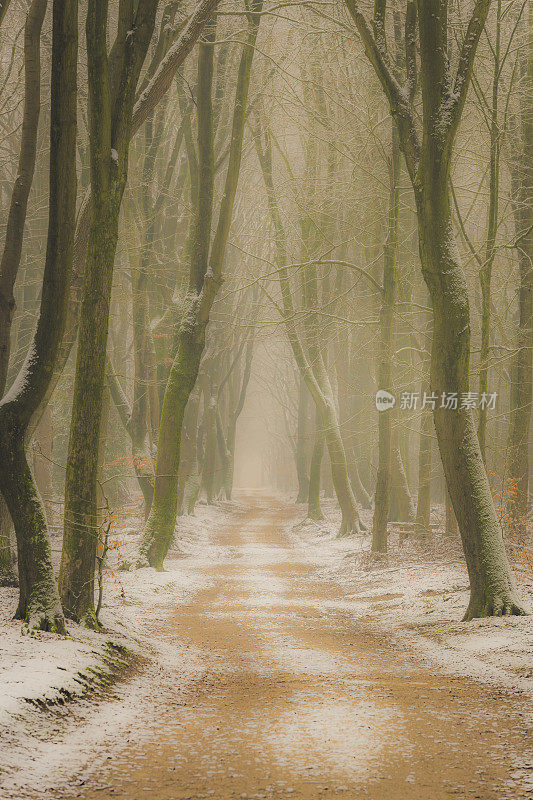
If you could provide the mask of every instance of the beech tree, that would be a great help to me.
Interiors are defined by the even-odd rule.
[[[33,0],[28,11],[24,33],[24,57],[25,85],[24,106],[19,157],[17,173],[12,192],[0,269],[0,397],[4,394],[6,388],[11,347],[11,330],[15,305],[14,288],[20,265],[28,201],[35,169],[40,111],[40,92],[41,80],[40,47],[41,31],[47,7],[47,0]],[[9,585],[16,582],[11,544],[11,520],[4,499],[0,496],[0,583]],[[0,24],[9,4],[5,2],[0,8]]]
[[[465,393],[469,391],[470,317],[467,287],[453,234],[450,170],[453,147],[470,83],[477,48],[491,0],[476,0],[452,70],[447,2],[423,0],[407,2],[405,16],[405,83],[391,69],[387,48],[386,1],[375,2],[372,28],[355,0],[345,0],[371,63],[382,85],[397,127],[406,166],[412,181],[417,210],[420,254],[423,275],[431,295],[434,327],[431,366],[431,389],[438,397],[447,392]],[[471,595],[465,619],[483,616],[524,613],[507,558],[477,437],[472,413],[466,410],[443,408],[436,402],[434,421],[448,489],[458,523],[468,568]],[[418,127],[414,104],[418,72],[422,91],[422,131]],[[417,69],[417,31],[420,51],[420,70]]]
[[[78,31],[77,0],[53,0],[53,15],[51,93],[49,218],[47,245],[39,316],[35,333],[25,361],[15,381],[0,403],[0,445],[4,466],[0,473],[0,489],[8,507],[16,532],[19,573],[19,601],[16,616],[25,620],[29,628],[64,632],[65,624],[52,565],[46,517],[25,452],[26,437],[33,416],[40,406],[53,375],[66,322],[72,266],[76,207],[76,132]]]
[[[216,230],[212,245],[210,241],[211,222],[213,210],[214,155],[213,130],[213,48],[209,41],[202,45],[198,68],[198,194],[191,239],[189,287],[179,331],[176,353],[169,375],[162,407],[152,508],[145,528],[141,553],[151,566],[161,569],[173,537],[178,507],[178,483],[182,426],[186,405],[197,378],[205,343],[205,335],[212,306],[222,279],[225,252],[228,239],[239,178],[250,77],[263,0],[253,0],[248,15],[248,31],[239,66],[237,79],[227,171]]]

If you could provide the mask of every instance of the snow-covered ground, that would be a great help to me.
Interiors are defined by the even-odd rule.
[[[150,644],[138,640],[139,623],[149,616],[157,617],[168,603],[178,604],[205,585],[205,580],[200,581],[191,562],[169,559],[167,570],[161,574],[149,568],[135,570],[123,569],[134,562],[139,528],[139,520],[129,518],[129,525],[115,532],[113,537],[116,547],[110,551],[105,577],[104,602],[100,620],[103,631],[96,633],[69,621],[67,638],[40,631],[29,637],[20,622],[11,618],[16,605],[17,589],[0,587],[0,725],[5,724],[10,715],[17,715],[35,701],[52,705],[86,693],[92,670],[105,672],[109,667],[110,647],[126,648],[133,656],[142,654]],[[207,532],[209,524],[218,524],[222,515],[220,508],[200,506],[195,518],[184,519],[180,526],[180,549],[202,551],[202,534]],[[194,546],[191,540],[194,529]]]
[[[95,633],[70,624],[67,638],[41,632],[32,637],[23,635],[21,624],[10,619],[16,603],[16,590],[0,588],[0,602],[3,616],[0,620],[0,773],[4,772],[4,786],[42,785],[44,790],[54,763],[75,758],[80,761],[105,746],[123,725],[126,733],[134,716],[143,714],[143,701],[166,661],[181,659],[180,679],[185,685],[206,670],[202,654],[191,647],[177,654],[157,625],[169,612],[210,587],[209,568],[220,563],[223,549],[215,535],[247,501],[244,494],[236,502],[212,507],[199,506],[195,516],[178,520],[179,539],[167,560],[164,574],[148,569],[128,570],[134,560],[141,520],[138,514],[126,513],[120,527],[114,533],[115,544],[106,576],[101,632]],[[533,693],[533,617],[482,620],[466,623],[460,621],[468,600],[467,574],[458,543],[451,543],[437,531],[429,544],[421,545],[408,540],[400,544],[398,533],[391,533],[389,556],[377,561],[370,556],[370,536],[336,537],[340,516],[331,501],[323,501],[327,519],[323,524],[303,520],[304,506],[291,506],[285,533],[300,557],[316,566],[318,580],[342,587],[343,605],[361,623],[397,641],[399,648],[416,650],[417,655],[444,671],[485,681],[530,699]],[[533,578],[523,567],[517,568],[517,578],[526,603],[533,607]],[[118,680],[122,664],[128,665],[126,673],[133,676],[138,662],[149,664],[122,686]],[[23,798],[22,788],[1,796]],[[51,707],[54,716],[37,711],[39,706]],[[91,726],[83,726],[84,717],[91,720]],[[272,505],[285,502],[272,498]],[[273,592],[271,582],[265,591]]]
[[[106,740],[104,732],[129,723],[134,715],[142,713],[142,696],[158,665],[176,656],[160,637],[147,637],[147,621],[155,624],[168,614],[167,607],[179,605],[209,585],[199,568],[208,560],[211,564],[216,558],[216,549],[208,545],[209,531],[220,524],[225,512],[219,507],[199,506],[195,517],[181,519],[179,547],[172,548],[163,574],[150,569],[129,570],[134,561],[142,522],[140,515],[130,508],[111,538],[117,544],[110,552],[105,577],[104,601],[100,618],[102,630],[96,633],[69,622],[67,638],[40,631],[29,637],[20,622],[11,618],[16,607],[17,589],[0,587],[0,788],[22,769],[29,783],[46,785],[50,778],[49,768],[56,758],[80,758]],[[151,674],[132,688],[120,686],[121,672],[127,677],[134,674],[144,659],[152,664]],[[201,668],[193,653],[183,654],[183,682],[187,681]],[[88,729],[82,724],[71,731],[68,724],[82,723],[86,714],[99,721],[91,727],[92,735],[87,735]],[[69,747],[56,747],[49,737],[52,730],[62,739],[67,731]],[[60,548],[58,538],[53,538],[53,550],[57,562]],[[42,716],[37,708],[47,708],[51,713]],[[37,771],[32,779],[32,761]]]
[[[430,542],[423,544],[407,539],[400,543],[400,535],[392,530],[389,537],[389,554],[377,559],[370,554],[370,536],[337,538],[340,516],[332,501],[324,500],[322,505],[327,521],[317,523],[307,520],[293,526],[293,536],[305,544],[307,556],[317,565],[324,579],[339,582],[347,588],[355,616],[396,639],[399,645],[411,647],[450,673],[467,676],[526,693],[533,698],[533,616],[483,619],[470,622],[461,621],[468,602],[468,580],[465,562],[458,542],[450,542],[437,527]],[[528,609],[533,612],[533,572],[525,567],[521,559],[512,560],[520,593]],[[363,520],[371,531],[371,516],[363,511]],[[440,509],[435,509],[434,518],[438,520]]]

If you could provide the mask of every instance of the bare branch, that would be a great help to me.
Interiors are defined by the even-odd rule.
[[[170,88],[174,75],[191,51],[203,30],[206,23],[217,4],[220,0],[201,0],[176,42],[169,50],[161,62],[153,77],[136,102],[133,115],[132,133],[136,132],[147,118],[153,109]]]
[[[448,136],[453,138],[457,129],[468,91],[472,76],[474,61],[480,36],[484,28],[491,0],[476,0],[475,5],[462,46],[452,93],[447,102],[449,115],[448,130]]]

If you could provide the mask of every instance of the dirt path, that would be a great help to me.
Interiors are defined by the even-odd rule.
[[[184,645],[201,650],[209,667],[187,690],[179,690],[180,659],[153,685],[153,702],[140,730],[103,766],[89,772],[82,787],[78,777],[61,797],[173,800],[208,798],[342,798],[346,800],[438,800],[451,797],[496,800],[529,797],[519,769],[527,763],[527,740],[517,698],[506,696],[491,688],[432,672],[412,654],[395,651],[391,644],[356,621],[340,587],[324,583],[284,531],[294,517],[294,510],[248,494],[246,510],[236,511],[217,534],[220,562],[206,567],[213,584],[158,625],[157,634],[175,643],[177,655]]]

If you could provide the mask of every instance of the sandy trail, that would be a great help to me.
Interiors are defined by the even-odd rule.
[[[451,797],[496,800],[529,797],[520,767],[528,764],[527,739],[518,698],[472,682],[442,675],[423,664],[413,653],[395,651],[392,643],[355,619],[341,587],[324,582],[286,532],[295,518],[294,508],[251,493],[240,498],[247,507],[234,511],[216,534],[221,556],[218,563],[204,566],[213,584],[157,625],[156,635],[176,644],[176,664],[159,678],[138,732],[102,766],[88,765],[58,797],[176,800],[207,798],[336,798],[370,800],[438,800]],[[179,654],[183,647],[200,648],[208,668],[188,689],[179,689]]]

